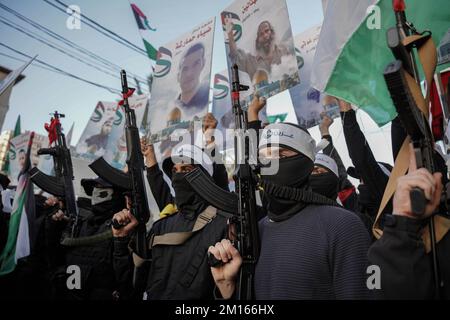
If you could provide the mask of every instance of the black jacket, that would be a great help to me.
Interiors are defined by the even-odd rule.
[[[390,218],[386,219],[383,235],[380,239],[373,244],[369,250],[368,255],[370,264],[379,266],[381,273],[381,290],[375,290],[379,299],[432,299],[436,298],[434,290],[433,274],[431,253],[426,253],[421,235],[422,227],[428,222],[404,217],[395,216]],[[450,235],[448,232],[441,241],[436,244],[441,277],[444,282],[444,286],[443,299],[450,299],[450,250]]]
[[[132,284],[130,278],[125,278],[115,273],[113,254],[116,243],[111,235],[102,241],[97,241],[88,245],[72,246],[64,246],[58,245],[58,250],[63,252],[63,259],[55,269],[53,276],[56,298],[68,300],[125,300],[133,298]],[[111,219],[113,215],[124,207],[124,203],[117,199],[111,204],[98,205],[93,207],[87,206],[79,206],[79,219],[80,223],[77,237],[86,237],[96,235],[107,232],[111,229]],[[81,290],[69,290],[66,284],[68,276],[67,268],[72,265],[79,266],[81,273]],[[59,238],[55,235],[55,239]]]
[[[359,211],[368,213],[370,216],[375,217],[382,199],[389,178],[382,170],[375,159],[368,143],[356,120],[356,114],[354,110],[352,110],[345,112],[341,112],[341,116],[343,124],[343,130],[349,154],[353,164],[360,175],[365,185],[368,187],[371,197],[370,206],[359,207]],[[392,206],[390,202],[384,212],[392,212]]]

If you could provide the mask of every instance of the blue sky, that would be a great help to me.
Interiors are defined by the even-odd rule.
[[[75,126],[72,144],[76,143],[84,128],[94,107],[99,100],[114,101],[117,96],[104,90],[58,74],[30,66],[24,73],[27,78],[14,88],[10,101],[10,109],[6,117],[2,130],[13,128],[18,115],[21,115],[23,129],[44,133],[43,124],[49,120],[49,113],[56,109],[69,117],[62,122],[67,131],[74,120]],[[147,58],[103,36],[81,22],[81,30],[69,30],[66,26],[67,16],[41,0],[0,0],[1,3],[105,58],[144,78],[150,73],[151,63]],[[158,28],[154,34],[153,43],[156,47],[163,45],[213,16],[217,17],[221,11],[234,1],[230,0],[138,0],[134,1],[148,17],[152,26]],[[86,66],[0,23],[0,42],[30,55],[38,54],[41,59],[70,72],[106,86],[120,89],[120,81]],[[128,0],[71,0],[63,3],[78,5],[82,13],[124,37],[133,43],[144,48]],[[321,0],[286,0],[294,35],[320,23],[323,18]],[[225,50],[222,32],[217,18],[212,70],[213,74],[226,68]],[[19,67],[22,63],[0,55],[0,65],[13,69]],[[0,8],[0,16],[9,19],[26,28],[35,31],[33,28]],[[7,49],[0,47],[0,52],[18,56]]]

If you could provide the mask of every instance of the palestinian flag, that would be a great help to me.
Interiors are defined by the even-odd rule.
[[[33,187],[28,171],[31,165],[30,158],[31,147],[34,136],[34,131],[30,136],[27,153],[26,162],[22,170],[19,175],[17,188],[14,199],[10,218],[7,242],[3,251],[0,255],[0,276],[10,273],[15,269],[18,260],[30,255],[36,235],[35,222],[35,207]]]
[[[142,38],[149,58],[156,61],[157,57],[157,50],[149,41],[150,37],[151,39],[150,32],[152,31],[156,31],[156,29],[152,28],[149,23],[147,18],[143,12],[138,8],[136,4],[131,4],[132,10],[134,15]]]
[[[380,126],[386,124],[397,115],[383,77],[383,72],[387,64],[395,59],[387,45],[386,38],[386,31],[391,27],[395,26],[395,17],[392,0],[329,0],[327,6],[320,36],[315,55],[312,76],[312,85],[320,91],[347,101],[363,109]],[[448,0],[425,1],[421,0],[406,0],[406,16],[408,21],[412,22],[418,31],[431,30],[434,42],[437,46],[450,27],[450,10],[448,10]]]

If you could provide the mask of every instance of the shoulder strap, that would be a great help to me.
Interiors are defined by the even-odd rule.
[[[149,246],[151,248],[158,245],[179,245],[185,242],[197,232],[201,230],[217,216],[217,209],[209,205],[197,218],[193,227],[192,231],[182,232],[175,232],[158,235],[152,237],[150,241]]]
[[[380,220],[383,211],[389,200],[394,194],[398,178],[406,174],[409,162],[409,136],[404,142],[397,157],[380,205],[375,222],[372,229],[374,236],[378,239],[382,236],[383,232],[380,226]],[[436,66],[437,56],[436,47],[432,39],[429,35],[414,35],[408,37],[403,40],[403,45],[408,46],[416,45],[418,49],[419,60],[422,65],[427,84],[431,84]],[[425,97],[424,97],[420,88],[410,75],[406,73],[406,78],[412,94],[415,101],[420,110],[428,117],[429,112],[428,109],[430,94],[429,85]],[[439,242],[450,229],[450,221],[440,216],[433,216],[436,227],[436,241]],[[429,227],[427,226],[422,236],[427,252],[430,251]]]

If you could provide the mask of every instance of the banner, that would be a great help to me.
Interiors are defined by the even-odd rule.
[[[217,130],[221,131],[223,139],[222,147],[220,145],[220,149],[233,148],[233,135],[231,130],[235,128],[235,120],[231,102],[231,88],[228,77],[228,70],[223,70],[222,72],[215,74],[214,80],[214,84],[212,108],[212,113],[218,122],[217,126]]]
[[[9,159],[10,162],[9,167],[9,175],[12,185],[17,185],[18,181],[18,176],[26,161],[26,152],[31,133],[28,131],[15,137],[10,140]],[[49,148],[48,137],[46,136],[35,133],[31,150],[30,161],[31,159],[31,167],[36,167],[46,174],[54,175],[53,170],[54,165],[53,162],[53,158],[49,155],[38,155],[37,153],[40,148]]]
[[[168,153],[171,145],[170,136],[177,129],[186,129],[192,132],[195,121],[200,121],[207,111],[209,103],[210,80],[215,19],[214,17],[187,33],[159,48],[158,53],[158,59],[156,63],[148,116],[148,127],[151,133],[149,139],[151,143],[161,142],[156,154]]]
[[[296,85],[300,82],[294,48],[293,39],[287,8],[284,0],[237,0],[221,13],[221,19],[224,32],[228,66],[229,71],[234,64],[238,65],[240,72],[240,80],[242,84],[251,86],[246,99],[247,104],[251,101],[255,92],[267,98]]]
[[[104,157],[107,162],[118,169],[122,169],[125,165],[126,151],[126,143],[124,135],[124,130],[125,116],[122,108],[118,107],[117,102],[108,102],[100,101],[97,104],[86,127],[83,132],[76,146],[75,152],[75,156],[89,161],[93,161],[102,156]],[[145,110],[148,97],[144,95],[129,97],[129,103],[130,107],[135,110],[137,126],[140,127]]]
[[[76,146],[76,151],[77,155],[88,160],[94,160],[107,154],[109,138],[111,134],[113,127],[119,125],[122,120],[121,117],[120,112],[117,107],[117,103],[100,101],[97,104],[80,138]]]
[[[311,77],[313,60],[321,29],[320,25],[311,28],[299,34],[295,38],[295,48],[300,76],[302,80],[300,84],[290,89],[290,93],[293,105],[295,110],[299,125],[309,128],[318,125],[321,119],[321,113],[324,112],[332,118],[339,117],[339,108],[335,99],[325,98],[325,96],[311,86]]]
[[[122,107],[118,111],[121,121],[119,125],[113,126],[108,145],[108,150],[112,150],[110,154],[109,152],[105,158],[106,162],[107,161],[114,167],[118,169],[124,169],[127,153],[126,141],[125,132],[125,114]],[[144,95],[137,96],[133,96],[129,98],[129,102],[130,108],[134,109],[136,117],[137,127],[143,129],[145,128],[141,128],[142,120],[144,116],[146,106],[148,102],[148,96]]]

